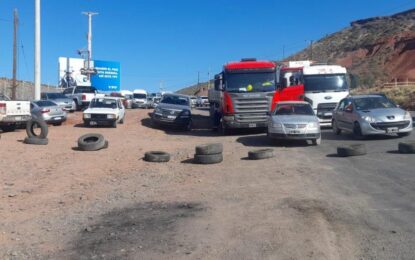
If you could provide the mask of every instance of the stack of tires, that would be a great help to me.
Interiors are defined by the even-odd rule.
[[[199,164],[214,164],[219,163],[223,161],[223,145],[220,143],[210,143],[212,144],[197,145],[195,149],[195,153],[193,162]]]
[[[27,122],[26,129],[27,136],[24,141],[25,144],[40,145],[47,145],[48,143],[47,134],[48,136],[48,127],[45,121],[41,119],[38,119],[34,118]],[[40,129],[40,134],[39,132]]]

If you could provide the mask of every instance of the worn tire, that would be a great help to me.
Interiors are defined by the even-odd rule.
[[[195,151],[196,154],[199,155],[205,155],[218,154],[223,152],[223,147],[222,143],[211,143],[209,144],[205,144],[196,146]]]
[[[170,154],[166,152],[160,151],[150,151],[145,153],[144,160],[150,162],[168,162],[170,159]]]
[[[90,133],[79,137],[78,142],[78,147],[80,150],[87,151],[96,151],[101,149],[105,147],[106,141],[102,134]]]
[[[217,153],[219,154],[213,154],[205,155],[195,154],[194,157],[194,163],[201,164],[214,164],[219,163],[223,161],[223,154],[221,153]]]
[[[398,145],[398,150],[400,153],[407,154],[414,154],[415,152],[415,141],[407,141],[405,142],[400,142]]]
[[[367,154],[366,153],[366,148],[364,144],[353,144],[351,145],[345,146],[341,146],[337,147],[337,153],[339,157],[358,156]]]
[[[48,132],[48,127],[45,121],[44,120],[32,118],[31,120],[27,122],[26,127],[26,132],[29,138],[34,138],[32,137],[39,138],[47,138]],[[40,127],[41,131],[42,132],[38,135],[34,132],[34,128],[37,126]]]
[[[266,159],[274,157],[274,150],[272,149],[262,149],[258,150],[250,151],[248,153],[248,159],[253,160],[257,160]]]
[[[48,139],[46,138],[30,137],[26,137],[23,142],[26,144],[39,145],[47,145],[48,143]]]

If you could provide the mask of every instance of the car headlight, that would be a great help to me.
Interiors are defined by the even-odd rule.
[[[117,116],[115,114],[107,114],[107,119],[113,119]]]
[[[308,123],[307,127],[310,128],[314,128],[312,129],[318,128],[318,123],[316,122],[311,122],[309,123]]]
[[[91,114],[85,113],[84,112],[83,116],[86,120],[87,119],[91,118]]]
[[[408,112],[406,112],[404,116],[404,120],[411,120],[412,118],[411,114]]]
[[[282,128],[282,124],[281,123],[277,123],[273,122],[272,125],[273,128]]]
[[[361,117],[362,119],[370,123],[372,123],[376,122],[376,119],[374,117],[367,115],[365,115]]]

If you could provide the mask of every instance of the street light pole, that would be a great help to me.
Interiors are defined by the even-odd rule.
[[[40,13],[41,11],[40,0],[35,0],[35,44],[34,42],[35,48],[35,53],[34,70],[34,74],[35,92],[34,99],[38,100],[39,98],[40,100],[41,84],[41,33],[40,26],[41,20]]]
[[[89,12],[85,12],[81,13],[88,16],[88,33],[87,37],[88,45],[88,62],[87,60],[88,72],[91,68],[92,52],[92,17],[93,15],[97,15],[99,13]],[[88,79],[90,76],[90,74],[88,74]]]

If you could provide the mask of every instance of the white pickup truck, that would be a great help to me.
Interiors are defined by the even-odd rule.
[[[95,87],[81,86],[76,86],[78,87],[74,87],[66,88],[63,92],[63,94],[74,101],[75,101],[76,106],[76,110],[80,110],[83,108],[87,108],[94,97],[103,97],[106,95],[104,94],[98,94],[98,92]]]
[[[10,132],[15,130],[18,124],[24,124],[31,119],[30,105],[30,101],[11,101],[10,98],[4,95],[0,94],[0,129],[4,132]]]

